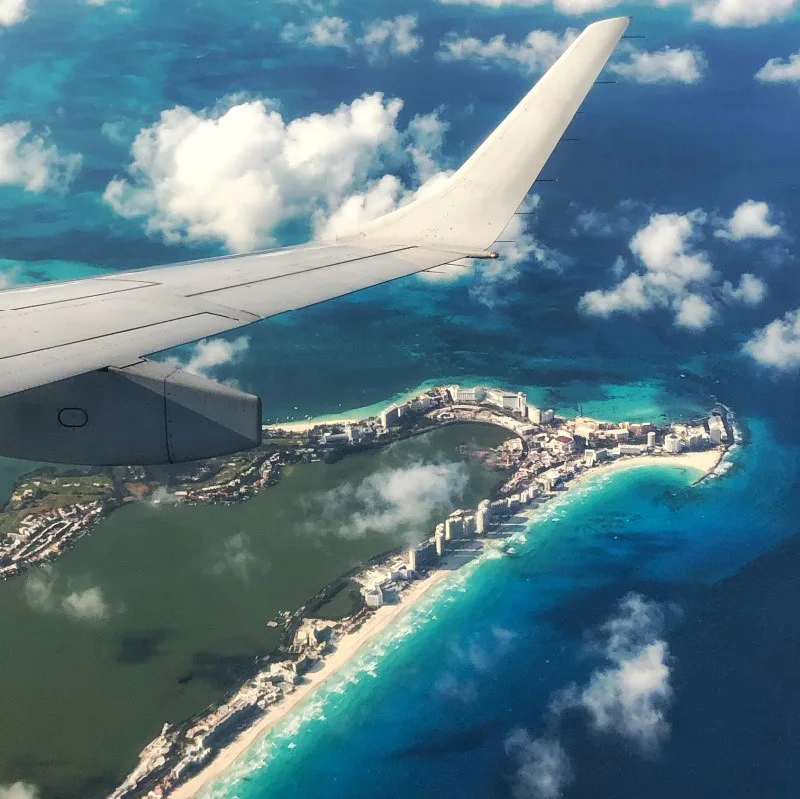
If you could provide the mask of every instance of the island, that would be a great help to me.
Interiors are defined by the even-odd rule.
[[[223,699],[180,723],[165,724],[159,735],[141,751],[137,765],[108,799],[188,799],[224,772],[239,755],[333,674],[347,664],[358,651],[448,575],[489,548],[514,555],[506,540],[542,505],[589,476],[607,471],[667,463],[697,471],[699,481],[716,472],[728,449],[740,439],[730,410],[720,405],[701,418],[668,424],[608,422],[583,416],[569,419],[530,405],[524,393],[495,388],[448,385],[428,389],[369,418],[316,421],[264,428],[264,445],[251,452],[170,469],[142,467],[59,474],[40,471],[20,479],[9,502],[4,520],[6,536],[0,543],[0,569],[6,577],[17,575],[33,564],[56,555],[89,530],[98,519],[128,501],[239,503],[280,480],[282,467],[298,461],[332,461],[446,425],[472,422],[502,426],[510,435],[498,448],[464,452],[505,473],[503,483],[474,507],[455,510],[410,547],[389,552],[344,574],[296,610],[264,622],[280,630],[279,646],[255,659]],[[315,614],[346,586],[357,596],[356,608],[344,618],[333,622]]]

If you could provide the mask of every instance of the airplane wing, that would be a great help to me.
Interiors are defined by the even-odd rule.
[[[73,281],[0,291],[0,399],[0,416],[14,417],[19,427],[23,407],[28,416],[45,404],[84,408],[88,383],[79,378],[101,369],[116,374],[142,363],[143,356],[243,326],[252,322],[426,270],[467,257],[492,257],[487,251],[515,213],[629,25],[629,16],[591,24],[457,172],[437,191],[361,227],[355,234],[330,242],[151,268]],[[0,452],[26,457],[42,457],[41,447],[26,448],[29,437],[18,432],[12,436],[0,421]],[[68,462],[88,462],[67,457]]]

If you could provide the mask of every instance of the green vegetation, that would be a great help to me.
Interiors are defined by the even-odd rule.
[[[107,473],[83,474],[58,474],[34,472],[21,477],[0,517],[0,537],[18,531],[21,520],[31,514],[42,514],[78,504],[86,504],[97,501],[109,501],[115,497],[114,481]]]

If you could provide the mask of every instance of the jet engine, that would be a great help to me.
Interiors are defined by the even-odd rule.
[[[0,398],[0,455],[51,462],[94,465],[166,464],[197,460],[253,448],[261,444],[261,402],[258,397],[157,362],[144,361],[124,368],[111,367]]]

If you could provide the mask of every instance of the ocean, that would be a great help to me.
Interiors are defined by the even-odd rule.
[[[797,460],[797,450],[783,449],[759,423],[748,424],[748,446],[732,454],[726,474],[693,487],[694,474],[662,467],[597,477],[543,508],[526,533],[515,536],[513,556],[491,552],[437,588],[393,628],[249,751],[232,772],[201,795],[210,799],[387,795],[538,796],[536,790],[518,791],[519,762],[507,747],[515,730],[560,742],[570,761],[574,781],[566,786],[565,796],[678,795],[748,795],[767,780],[772,788],[760,795],[791,796],[797,785],[797,769],[790,756],[773,751],[777,742],[790,746],[798,729],[791,709],[799,679],[793,663],[798,624],[779,602],[796,596],[797,537],[769,508],[779,505],[792,514],[785,491],[757,464],[771,452],[781,472]],[[608,619],[619,614],[619,602],[632,593],[665,613],[664,627],[657,634],[668,650],[664,661],[672,697],[663,705],[664,731],[653,751],[640,752],[636,736],[592,728],[588,711],[580,707],[563,716],[551,710],[557,697],[572,686],[584,686],[607,668],[608,659],[594,643]]]
[[[796,51],[800,24],[796,14],[780,24],[724,28],[693,22],[688,7],[621,3],[612,13],[635,13],[631,34],[646,36],[640,47],[698,47],[709,66],[697,85],[619,83],[596,87],[569,133],[581,141],[560,145],[546,171],[559,182],[535,187],[542,201],[530,228],[550,255],[498,273],[472,269],[449,281],[411,278],[252,326],[245,354],[213,372],[263,396],[265,421],[275,422],[371,407],[430,382],[487,382],[527,390],[531,401],[567,413],[622,419],[692,418],[722,400],[736,411],[744,438],[726,475],[692,488],[690,475],[661,470],[637,471],[585,484],[545,510],[508,558],[487,558],[461,572],[262,742],[210,795],[222,799],[369,795],[563,797],[675,796],[792,797],[799,793],[797,628],[800,441],[797,376],[764,371],[740,352],[754,330],[800,306],[796,259],[799,96],[792,86],[760,84],[752,77],[768,59]],[[64,153],[81,152],[83,166],[68,189],[40,192],[0,184],[2,273],[17,283],[57,279],[224,253],[220,240],[168,242],[140,218],[120,216],[101,197],[110,180],[130,174],[134,136],[177,104],[210,115],[222,97],[271,98],[285,120],[326,112],[371,91],[403,99],[398,126],[437,109],[449,125],[439,161],[445,168],[457,166],[530,85],[534,77],[514,69],[437,60],[439,41],[449,32],[518,42],[528,30],[579,27],[591,17],[566,17],[543,5],[491,7],[428,2],[311,5],[203,0],[168,10],[151,0],[89,4],[55,0],[1,33],[0,124],[21,120]],[[578,311],[584,293],[614,286],[618,256],[634,266],[629,240],[655,212],[687,214],[698,208],[709,220],[693,241],[691,251],[706,253],[715,273],[708,295],[716,322],[700,333],[677,328],[669,308],[599,319]],[[370,62],[356,50],[303,48],[281,39],[283,27],[327,12],[349,20],[354,31],[374,18],[416,13],[423,44],[412,56]],[[782,231],[776,238],[735,243],[713,235],[714,226],[747,199],[767,202]],[[722,286],[749,271],[765,281],[769,292],[757,308],[731,303]],[[44,769],[31,756],[0,772],[0,782],[37,782]],[[308,233],[307,217],[279,226],[276,243],[293,243]],[[21,713],[37,717],[36,697],[7,698]],[[605,224],[588,231],[577,223],[586,211],[601,211]],[[19,467],[3,463],[0,479],[9,485]],[[50,786],[43,799],[62,799]]]

